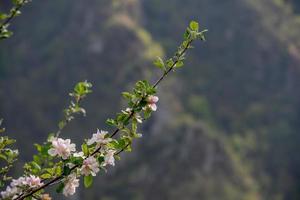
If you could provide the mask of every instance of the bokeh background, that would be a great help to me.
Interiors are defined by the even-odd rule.
[[[104,122],[106,118],[111,117],[125,105],[119,93],[132,87],[135,81],[144,78],[154,81],[160,71],[151,65],[155,56],[167,56],[172,54],[181,40],[185,28],[192,19],[199,21],[202,28],[208,28],[207,42],[195,44],[196,48],[189,53],[186,66],[168,78],[159,88],[159,109],[148,122],[143,125],[143,138],[135,143],[132,153],[123,155],[115,167],[97,177],[91,190],[82,189],[71,199],[104,200],[261,200],[300,200],[300,194],[300,103],[300,2],[296,0],[88,0],[34,0],[23,9],[23,14],[15,20],[12,27],[15,36],[0,43],[0,114],[4,119],[8,134],[17,139],[21,154],[15,175],[20,175],[22,163],[29,160],[34,152],[33,143],[42,143],[50,132],[55,131],[63,109],[69,102],[68,93],[76,82],[86,80],[93,82],[93,93],[82,103],[87,110],[87,117],[78,117],[66,130],[63,136],[72,138],[78,144],[93,133],[97,128],[108,129]],[[0,1],[0,9],[10,8],[9,1]]]

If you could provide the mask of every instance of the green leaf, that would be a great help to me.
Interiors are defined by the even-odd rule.
[[[172,67],[174,63],[173,59],[171,58],[167,60],[166,63],[168,67]]]
[[[65,127],[66,123],[65,121],[60,121],[58,125],[59,129],[63,129]]]
[[[16,5],[21,4],[21,0],[12,0],[13,4]]]
[[[75,165],[82,165],[83,161],[83,158],[81,157],[73,157],[69,160]]]
[[[56,189],[57,194],[58,193],[61,193],[63,190],[65,185],[63,184],[65,183],[60,183]]]
[[[127,99],[131,99],[133,95],[131,93],[127,92],[123,92],[122,95],[123,97]]]
[[[63,171],[63,175],[67,176],[68,175],[71,173],[71,170],[68,166],[64,166]]]
[[[37,172],[41,170],[40,164],[39,166],[36,162],[32,161],[31,164],[33,168],[33,170],[36,170]]]
[[[48,179],[52,177],[52,175],[48,173],[44,174],[43,173],[40,177],[43,179]]]
[[[2,159],[6,161],[7,159],[7,158],[4,154],[0,154],[0,159]]]
[[[41,162],[41,158],[37,155],[33,155],[33,159],[36,163],[40,163]]]
[[[89,89],[92,87],[92,84],[86,81],[82,82],[80,82],[75,85],[74,91],[77,95],[82,96],[86,95],[87,94],[93,92]]]
[[[88,156],[89,155],[89,151],[88,147],[86,143],[83,143],[81,147],[83,152],[85,156]]]
[[[36,147],[36,148],[38,152],[41,152],[42,148],[42,146],[36,143],[36,144],[33,145]]]
[[[150,117],[151,117],[151,115],[152,111],[148,108],[144,111],[144,118],[147,119]]]
[[[198,32],[199,30],[199,26],[198,22],[194,21],[192,21],[191,20],[190,25],[191,30]]]
[[[45,171],[49,174],[54,175],[55,174],[55,170],[57,169],[51,168],[47,168],[43,170]]]
[[[158,57],[157,58],[154,62],[153,64],[159,68],[165,71],[166,69],[165,68],[165,64],[163,60],[161,59],[163,58]]]
[[[43,145],[40,153],[45,156],[46,156],[50,155],[48,153],[48,151],[51,147],[52,146],[51,143],[45,143],[47,144]]]
[[[184,34],[184,39],[187,40],[189,39],[190,33],[188,29],[187,29]]]
[[[0,181],[0,187],[4,187],[5,186],[5,182],[1,180]]]
[[[179,68],[183,66],[184,65],[183,61],[178,61],[175,66],[175,68]]]
[[[9,16],[3,13],[0,13],[0,20],[3,20],[7,18]]]
[[[119,149],[123,149],[126,145],[126,140],[124,139],[120,139],[118,142],[119,146],[118,147]]]
[[[59,166],[56,167],[54,172],[56,176],[61,175],[62,171],[62,168]]]
[[[99,156],[97,160],[98,160],[99,165],[101,166],[101,165],[104,161],[104,157],[103,156]]]
[[[131,144],[127,146],[125,150],[124,148],[124,151],[129,152],[131,152],[132,151]]]
[[[108,124],[110,126],[116,126],[117,125],[115,120],[113,119],[108,119],[106,120],[106,124]]]
[[[92,186],[93,180],[93,176],[91,175],[87,176],[84,176],[84,184],[85,188],[88,188]]]
[[[6,30],[1,31],[0,29],[0,39],[5,39],[10,37],[14,34],[10,31]]]
[[[112,148],[117,149],[119,148],[119,142],[115,140],[111,142],[107,145]]]
[[[135,120],[133,120],[131,126],[132,124],[132,133],[135,134],[136,134],[137,128],[137,121]]]

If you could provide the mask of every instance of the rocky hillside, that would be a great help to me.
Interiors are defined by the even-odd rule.
[[[209,0],[198,1],[194,0],[179,1],[139,0],[79,0],[75,3],[70,0],[45,0],[42,2],[34,1],[24,9],[22,16],[13,25],[15,36],[0,45],[0,112],[5,121],[8,132],[19,140],[18,145],[20,149],[27,149],[22,155],[21,161],[29,160],[33,150],[32,144],[42,142],[50,132],[55,130],[57,122],[62,115],[61,111],[68,102],[67,93],[77,81],[86,79],[94,83],[93,92],[84,103],[88,113],[87,117],[75,120],[64,134],[78,142],[87,137],[97,128],[106,129],[105,120],[123,107],[119,92],[131,87],[136,80],[143,78],[154,80],[159,71],[150,65],[154,57],[172,54],[180,40],[185,27],[191,19],[196,19],[209,31],[206,43],[198,43],[188,56],[188,61],[185,68],[181,69],[159,87],[160,98],[159,109],[152,119],[143,125],[144,138],[136,143],[132,153],[124,155],[115,168],[97,178],[95,185],[89,190],[82,190],[75,199],[92,199],[111,200],[126,199],[141,200],[145,199],[228,200],[257,200],[261,199],[288,200],[299,199],[300,176],[298,155],[300,138],[298,121],[300,96],[297,91],[300,80],[299,76],[300,50],[298,4],[294,1],[275,1],[231,0],[222,2]]]

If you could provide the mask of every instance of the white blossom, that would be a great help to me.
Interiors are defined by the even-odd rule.
[[[75,173],[74,173],[70,175],[66,178],[64,185],[65,184],[63,191],[63,193],[66,197],[67,196],[75,194],[76,190],[76,189],[79,185],[79,178],[78,180]]]
[[[7,199],[8,198],[12,199],[20,193],[22,192],[22,188],[35,188],[39,187],[43,185],[40,178],[36,176],[32,175],[25,177],[20,177],[17,179],[13,179],[9,186],[5,189],[7,190],[1,192],[1,195],[3,199]]]
[[[84,154],[81,150],[81,152],[77,152],[72,155],[75,157],[80,157],[84,158]]]
[[[106,153],[105,157],[104,155],[104,162],[103,166],[110,165],[114,166],[115,164],[115,160],[114,155],[116,151],[114,150],[108,150]]]
[[[96,158],[92,156],[84,160],[81,168],[81,173],[86,176],[87,176],[91,174],[92,176],[96,176],[96,173],[100,172],[99,171],[99,166],[100,168],[98,161],[95,159]]]
[[[97,144],[96,147],[97,148],[101,146],[99,145],[104,145],[112,141],[112,139],[106,137],[108,133],[107,131],[99,131],[99,129],[97,129],[97,133],[94,133],[91,139],[90,138],[87,142],[88,145],[91,145],[95,143]]]
[[[48,150],[49,155],[54,156],[58,155],[59,156],[63,158],[63,159],[67,159],[71,154],[71,153],[76,151],[75,147],[77,146],[73,143],[72,144],[70,139],[63,140],[65,139],[57,138],[56,138],[52,140],[52,148]]]
[[[134,116],[138,123],[142,123],[143,121],[142,117],[137,113],[135,113]]]
[[[157,106],[156,103],[158,102],[159,98],[156,96],[150,95],[152,96],[148,96],[146,100],[147,101],[147,105],[152,111],[156,111],[157,110]]]
[[[17,194],[21,192],[20,189],[16,188],[18,187],[13,187],[7,186],[6,190],[1,192],[1,195],[3,199],[12,198]]]
[[[135,112],[133,115],[133,118],[137,120],[136,121],[139,123],[142,123],[143,121],[142,116],[141,118],[140,114]],[[130,114],[131,114],[132,110],[131,108],[126,108],[125,112],[126,112]]]
[[[13,187],[22,186],[26,184],[26,178],[24,177],[20,177],[17,179],[13,179],[10,185],[12,186],[10,187]]]

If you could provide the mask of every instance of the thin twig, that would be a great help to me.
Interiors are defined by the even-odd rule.
[[[66,118],[62,120],[64,121],[63,122],[66,124],[62,127],[59,127],[56,133],[55,132],[55,137],[59,137],[63,129],[65,129],[65,128],[74,118],[74,117],[68,120],[66,117],[67,116],[63,116]],[[76,104],[79,105],[80,105],[80,101],[81,102],[83,98],[79,98],[81,97],[77,98],[76,99]]]
[[[2,28],[4,27],[8,24],[9,24],[10,21],[16,16],[18,11],[24,6],[27,0],[23,0],[22,2],[15,7],[15,11],[13,13],[12,12],[8,18],[6,18],[6,19],[0,26],[0,30],[4,29]]]

